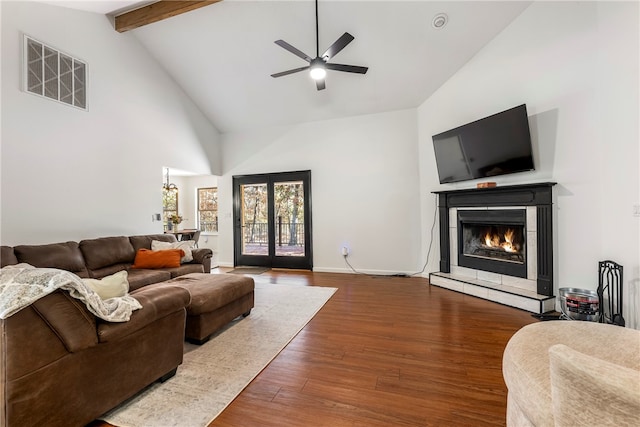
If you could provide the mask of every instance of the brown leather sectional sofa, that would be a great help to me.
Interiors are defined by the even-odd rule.
[[[212,251],[205,248],[195,249],[193,262],[174,268],[151,270],[130,269],[139,248],[150,249],[152,240],[175,241],[174,235],[126,236],[42,245],[1,246],[0,266],[25,262],[37,267],[59,268],[73,272],[81,277],[101,278],[124,269],[129,271],[130,293],[144,308],[133,312],[131,320],[124,323],[112,323],[101,320],[89,312],[83,303],[58,290],[0,322],[0,359],[1,400],[0,426],[83,426],[159,379],[165,380],[174,374],[183,357],[186,311],[192,299],[188,289],[159,282],[194,272],[209,273]]]
[[[128,270],[128,279],[131,291],[146,285],[165,281],[175,277],[190,273],[209,273],[211,269],[212,250],[205,248],[193,249],[193,261],[183,264],[178,268],[155,269],[151,270],[143,269],[131,269],[137,251],[142,248],[150,249],[152,240],[176,242],[175,236],[170,234],[106,237],[94,239],[83,240],[78,243],[73,241],[40,245],[22,245],[13,247],[5,246],[0,247],[0,265],[3,266],[20,263],[28,263],[35,267],[48,268],[57,268],[70,271],[83,278],[95,278],[99,279],[125,269]]]

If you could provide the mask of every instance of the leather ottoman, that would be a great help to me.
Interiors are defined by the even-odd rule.
[[[185,333],[185,339],[191,343],[202,344],[209,340],[211,335],[240,315],[247,317],[254,306],[254,292],[255,284],[252,278],[240,275],[226,274],[191,273],[163,282],[168,285],[181,287],[189,291],[192,300],[187,308],[187,315]]]

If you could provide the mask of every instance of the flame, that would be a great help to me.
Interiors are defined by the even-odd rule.
[[[487,232],[484,237],[485,245],[491,247],[499,247],[500,245],[500,237],[497,235],[493,235],[489,232]]]
[[[506,252],[514,252],[516,251],[513,245],[513,239],[514,233],[515,233],[513,229],[509,229],[505,232],[504,236],[505,242],[502,243],[501,246]]]
[[[507,229],[503,237],[504,241],[501,243],[501,237],[496,234],[492,234],[489,232],[485,233],[484,238],[484,242],[486,246],[494,248],[501,248],[507,252],[517,252],[517,247],[513,244],[513,240],[515,232],[513,229]]]

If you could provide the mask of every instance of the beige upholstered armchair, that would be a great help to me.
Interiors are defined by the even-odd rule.
[[[507,406],[507,427],[545,426],[572,427],[583,425],[602,426],[638,426],[640,422],[640,331],[612,325],[580,321],[548,321],[525,326],[514,335],[507,344],[503,357],[503,375],[508,389]]]

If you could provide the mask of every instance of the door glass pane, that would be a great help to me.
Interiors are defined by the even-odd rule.
[[[305,235],[304,224],[304,193],[302,181],[295,181],[291,182],[282,182],[274,184],[274,191],[275,239],[275,252],[276,256],[305,256],[305,244],[304,239]]]
[[[242,216],[242,255],[268,255],[269,242],[268,239],[268,221],[267,192],[267,183],[263,184],[241,185]]]

